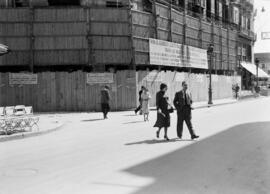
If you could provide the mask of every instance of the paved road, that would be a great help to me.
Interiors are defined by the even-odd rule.
[[[142,116],[134,116],[134,112],[125,112],[111,113],[108,120],[100,120],[101,115],[96,113],[60,114],[61,118],[68,122],[61,130],[46,135],[13,141],[0,143],[0,194],[90,194],[177,194],[181,193],[194,194],[200,193],[211,194],[221,193],[236,194],[265,194],[270,192],[270,98],[263,98],[257,100],[247,101],[234,104],[202,109],[198,109],[193,112],[194,125],[201,138],[197,141],[191,141],[186,127],[183,140],[174,139],[176,135],[175,129],[176,121],[175,112],[172,117],[172,126],[169,130],[169,137],[173,139],[170,142],[155,139],[155,131],[152,127],[156,117],[155,112],[151,112],[150,122],[143,122]]]

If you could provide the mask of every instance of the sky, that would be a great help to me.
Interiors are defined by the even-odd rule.
[[[270,0],[254,0],[254,6],[256,10],[257,8],[257,16],[255,17],[254,26],[254,31],[257,35],[257,41],[255,42],[254,49],[254,53],[270,53]],[[262,32],[269,32],[269,39],[262,39]],[[265,11],[261,11],[263,7]]]

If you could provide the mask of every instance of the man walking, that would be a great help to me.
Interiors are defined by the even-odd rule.
[[[110,104],[109,106],[110,97],[109,90],[109,86],[106,85],[101,91],[101,109],[103,113],[104,119],[107,119],[108,118],[107,115],[110,110]]]
[[[191,121],[191,112],[192,106],[191,108],[192,102],[191,94],[187,91],[188,86],[186,82],[184,80],[182,83],[182,90],[176,93],[175,96],[173,103],[177,111],[177,134],[179,138],[182,138],[183,126],[183,122],[185,121],[191,136],[191,139],[195,139],[200,137],[199,136],[195,134]]]

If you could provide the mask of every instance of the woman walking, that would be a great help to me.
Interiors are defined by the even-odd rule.
[[[160,86],[160,91],[156,93],[156,98],[157,116],[157,120],[154,126],[154,127],[158,127],[158,129],[156,133],[157,138],[159,138],[159,136],[161,128],[164,128],[164,137],[168,142],[169,140],[167,133],[168,128],[170,125],[170,113],[173,112],[173,108],[168,102],[168,98],[165,94],[168,88],[166,84],[162,83]]]
[[[141,96],[142,104],[142,113],[144,117],[144,121],[149,121],[149,101],[151,98],[151,97],[147,88],[144,88],[143,92]]]

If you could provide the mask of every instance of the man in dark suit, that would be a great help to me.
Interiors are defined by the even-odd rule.
[[[183,126],[183,124],[184,120],[189,130],[191,137],[191,139],[195,139],[200,137],[199,136],[195,134],[191,121],[191,114],[192,106],[191,108],[192,102],[191,94],[187,91],[188,86],[186,82],[184,80],[182,83],[182,87],[183,89],[175,94],[175,97],[173,102],[175,107],[177,111],[177,134],[179,138],[182,138]]]

